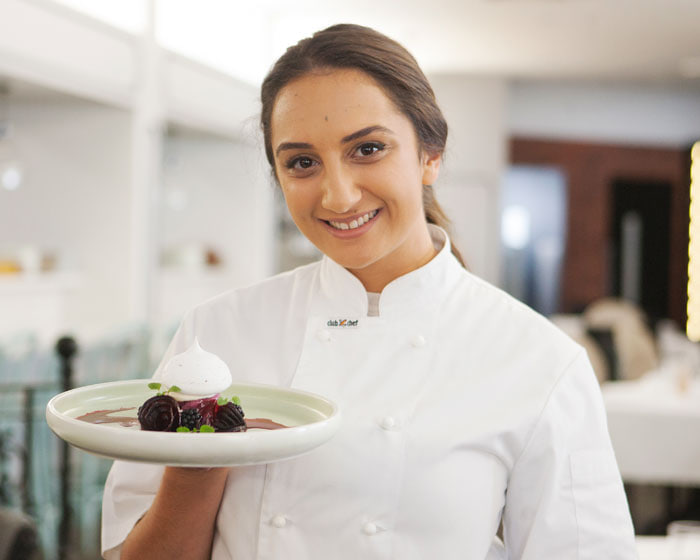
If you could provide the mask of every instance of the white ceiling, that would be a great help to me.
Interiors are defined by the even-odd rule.
[[[496,75],[518,78],[557,78],[684,81],[696,86],[700,81],[700,0],[265,0],[56,0],[133,32],[140,32],[146,25],[147,3],[153,1],[157,18],[157,36],[164,45],[255,84],[259,83],[268,68],[287,46],[319,29],[335,23],[350,22],[372,26],[400,41],[414,54],[427,73],[445,72]]]
[[[299,29],[307,32],[333,21],[367,22],[404,43],[428,72],[461,72],[531,78],[604,78],[674,80],[686,74],[700,79],[700,0],[404,0],[328,2],[319,8],[313,0],[262,0],[273,16],[273,37],[282,36],[288,44],[299,37]]]

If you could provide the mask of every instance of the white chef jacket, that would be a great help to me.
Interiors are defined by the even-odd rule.
[[[431,225],[431,234],[444,245],[430,263],[389,283],[381,294],[378,317],[367,317],[367,294],[356,277],[327,257],[315,263],[209,300],[186,315],[164,358],[187,349],[196,334],[202,347],[220,356],[228,364],[236,382],[267,383],[315,392],[334,400],[343,412],[339,432],[326,444],[304,456],[275,464],[231,468],[218,516],[212,558],[216,560],[327,559],[479,559],[505,557],[524,560],[623,560],[637,558],[629,511],[609,437],[599,387],[584,351],[547,321],[522,304],[465,270],[452,255],[446,233]],[[116,461],[107,480],[103,504],[103,551],[118,548],[153,500],[163,467]],[[502,519],[505,550],[493,540]]]

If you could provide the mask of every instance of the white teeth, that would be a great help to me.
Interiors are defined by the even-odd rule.
[[[352,220],[349,224],[344,222],[328,221],[334,228],[342,230],[355,229],[363,225],[373,218],[377,213],[377,209],[369,212],[355,220]]]

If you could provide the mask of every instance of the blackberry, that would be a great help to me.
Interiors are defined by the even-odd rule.
[[[180,425],[187,428],[191,430],[200,429],[202,421],[202,417],[200,413],[195,409],[187,409],[181,411],[180,418]]]

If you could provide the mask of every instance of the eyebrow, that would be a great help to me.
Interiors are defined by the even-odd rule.
[[[276,155],[279,155],[280,152],[284,150],[301,149],[310,149],[314,147],[311,144],[302,142],[283,142],[278,146],[276,151]]]
[[[342,143],[347,143],[368,135],[374,132],[386,132],[384,133],[394,134],[392,130],[380,125],[374,125],[363,128],[340,139]],[[304,142],[282,142],[277,148],[275,152],[277,156],[282,151],[296,149],[312,149],[314,145]]]
[[[348,135],[342,138],[341,143],[347,143],[372,133],[373,132],[383,132],[393,134],[393,131],[383,126],[377,125],[366,127]]]

